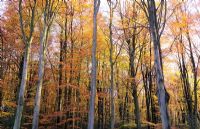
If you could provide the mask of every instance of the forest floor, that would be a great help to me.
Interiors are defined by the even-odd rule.
[[[126,124],[124,125],[123,125],[117,129],[137,129],[136,125],[134,124]],[[186,125],[180,124],[182,125],[172,126],[171,125],[171,129],[188,129],[188,126]],[[150,125],[151,127],[151,129],[162,129],[162,127],[161,123],[154,125]],[[147,125],[145,125],[143,124],[141,129],[148,129]]]
[[[188,129],[188,126],[186,125],[179,125],[175,126],[171,126],[171,129]],[[156,126],[155,129],[162,129],[162,125],[160,124]],[[148,128],[143,128],[146,129]]]

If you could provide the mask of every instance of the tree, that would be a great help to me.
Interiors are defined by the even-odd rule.
[[[133,91],[131,91],[133,99],[134,105],[135,124],[136,124],[138,129],[141,128],[141,117],[140,113],[138,89],[137,79],[138,71],[141,59],[142,52],[143,50],[144,44],[146,41],[144,36],[142,41],[140,39],[143,35],[142,36],[142,31],[144,27],[137,27],[139,26],[138,23],[139,20],[138,15],[140,10],[137,6],[137,4],[134,0],[131,4],[131,1],[128,6],[127,4],[127,11],[124,17],[121,9],[120,11],[120,16],[122,24],[125,41],[127,45],[129,61],[129,72],[128,70],[130,80],[131,90]],[[131,10],[133,12],[129,13],[127,13]]]
[[[40,35],[40,42],[39,59],[38,77],[37,91],[36,92],[35,102],[33,118],[32,129],[37,129],[39,124],[39,113],[40,109],[41,95],[43,82],[44,68],[44,62],[46,50],[47,45],[48,41],[48,37],[51,26],[57,10],[58,4],[58,3],[53,0],[46,0],[43,14],[44,15],[43,20],[43,26]],[[54,5],[55,4],[57,5]]]
[[[34,0],[33,4],[30,8],[31,12],[29,27],[30,33],[28,34],[25,33],[25,29],[23,20],[22,4],[22,0],[19,0],[19,10],[20,26],[22,34],[22,38],[25,45],[24,59],[23,64],[22,78],[21,81],[19,95],[18,100],[18,104],[16,113],[15,118],[15,122],[13,128],[14,129],[19,129],[20,127],[21,119],[23,110],[24,102],[24,97],[26,86],[27,77],[28,71],[29,58],[30,54],[30,49],[33,38],[33,34],[35,25],[34,20],[35,22],[35,18],[36,4],[37,3],[36,0]]]
[[[64,67],[66,64],[66,57],[67,53],[66,55],[67,47],[67,40],[68,34],[67,36],[68,30],[67,26],[68,20],[68,4],[65,0],[64,3],[64,10],[61,11],[65,11],[64,16],[64,25],[60,24],[62,25],[59,24],[61,29],[60,36],[60,53],[59,57],[60,55],[59,62],[59,74],[57,94],[57,98],[56,99],[58,103],[57,103],[56,107],[56,111],[59,112],[63,111],[64,101],[65,97],[64,99],[64,94],[63,90],[62,85],[65,84],[67,79],[66,78],[66,72],[62,72],[65,70]],[[61,115],[60,117],[59,115],[57,119],[57,124],[59,124],[62,119]],[[65,91],[66,93],[66,89],[65,87]],[[63,35],[64,33],[64,37]]]
[[[199,126],[199,100],[198,96],[200,95],[199,87],[200,70],[199,65],[200,61],[199,40],[199,9],[197,1],[155,0],[112,0],[102,1],[107,7],[100,6],[100,0],[93,1],[81,0],[67,0],[63,1],[51,0],[43,0],[39,1],[31,0],[20,0],[16,2],[12,1],[3,2],[3,6],[0,6],[0,122],[0,128],[12,128],[14,123],[16,110],[19,103],[16,102],[23,76],[23,63],[26,58],[26,47],[30,44],[28,64],[26,74],[26,85],[23,94],[23,110],[20,117],[21,121],[19,128],[69,128],[73,129],[78,128],[84,129],[88,127],[89,129],[96,128],[100,129],[113,128],[162,128],[161,122],[164,129],[169,128],[169,117],[171,128],[186,128],[197,129]],[[31,32],[32,14],[33,8],[35,8],[32,41],[29,43],[28,39]],[[26,42],[23,41],[23,32],[26,37]],[[168,92],[171,98],[169,102]]]
[[[159,5],[157,8],[155,0],[148,1],[144,0],[142,0],[140,5],[143,9],[145,13],[149,23],[149,29],[153,43],[154,49],[154,58],[156,74],[156,78],[158,90],[157,93],[159,101],[160,110],[162,123],[162,128],[165,129],[169,129],[170,127],[170,123],[169,119],[168,110],[169,94],[167,92],[165,88],[164,81],[163,69],[162,62],[162,55],[161,50],[160,39],[164,29],[166,21],[166,14],[167,4],[166,0],[163,0],[159,1]]]
[[[114,65],[116,62],[116,58],[114,61],[113,56],[113,32],[112,28],[113,24],[113,16],[114,10],[117,6],[117,2],[119,1],[116,0],[115,4],[113,1],[112,1],[107,0],[107,1],[109,8],[109,12],[110,10],[109,15],[110,13],[109,18],[109,31],[110,47],[109,49],[110,53],[110,67],[111,71],[110,84],[111,100],[111,129],[114,129],[115,121],[115,107],[114,92],[115,91],[114,84]]]
[[[96,90],[96,62],[97,64],[96,59],[96,55],[97,39],[97,16],[100,4],[100,0],[94,0],[94,5],[93,5],[94,10],[93,15],[93,33],[92,50],[92,69],[91,76],[90,93],[90,102],[89,106],[88,121],[88,129],[93,129],[94,127],[94,114],[95,106]]]
[[[198,84],[198,75],[197,77],[199,64],[200,59],[199,52],[195,50],[196,46],[197,45],[193,42],[191,34],[193,30],[191,26],[192,25],[194,25],[194,21],[189,19],[190,14],[189,13],[184,2],[180,2],[180,6],[174,11],[175,15],[174,14],[174,19],[171,24],[174,28],[171,30],[175,37],[174,40],[175,42],[176,52],[178,59],[178,65],[180,74],[182,89],[182,93],[184,98],[187,115],[188,116],[187,120],[190,128],[193,129],[198,128],[198,118],[197,107],[198,103],[197,98],[198,92],[197,88]],[[192,80],[191,78],[190,76],[192,76]]]

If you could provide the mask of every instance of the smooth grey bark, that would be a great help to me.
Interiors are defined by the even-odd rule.
[[[28,68],[29,61],[30,51],[30,46],[27,46],[26,49],[26,53],[25,51],[23,66],[22,79],[21,81],[19,94],[18,101],[17,109],[16,113],[14,126],[13,129],[19,129],[20,127],[22,114],[24,105],[24,98],[26,85]]]
[[[110,89],[111,105],[111,129],[114,129],[115,121],[115,104],[114,93],[115,89],[114,84],[114,65],[116,60],[113,60],[113,33],[112,29],[113,23],[113,16],[114,10],[117,6],[117,0],[116,1],[115,5],[112,1],[107,1],[108,3],[110,16],[109,17],[109,34],[110,46],[109,50],[110,54],[109,58],[110,60],[110,67],[111,71],[110,76]]]
[[[46,1],[43,14],[44,14],[43,19],[43,26],[42,30],[40,34],[40,42],[39,59],[38,77],[38,80],[36,93],[34,109],[33,120],[32,125],[32,129],[38,129],[39,123],[40,104],[41,102],[41,95],[43,83],[44,68],[44,64],[45,56],[47,45],[49,32],[54,18],[55,16],[56,10],[57,12],[58,3],[54,3],[56,1],[52,0],[46,0]],[[53,5],[55,4],[55,8]]]
[[[48,27],[46,26],[44,26],[44,28],[40,35],[41,36],[40,39],[40,44],[39,57],[39,61],[38,78],[37,88],[35,100],[34,111],[33,118],[32,129],[38,129],[39,121],[39,114],[40,108],[41,98],[41,94],[43,82],[44,68],[44,63],[46,48],[47,39],[48,33],[47,35],[48,31]]]
[[[24,104],[24,97],[26,88],[27,76],[28,72],[29,58],[31,49],[31,45],[33,38],[34,26],[34,22],[36,6],[36,0],[34,0],[34,4],[32,8],[31,9],[31,19],[29,27],[30,28],[30,32],[28,36],[25,34],[25,30],[23,22],[22,9],[22,0],[19,0],[19,12],[20,26],[22,34],[24,44],[25,44],[24,60],[23,63],[22,77],[21,81],[19,94],[18,101],[17,109],[15,117],[15,121],[14,124],[13,129],[19,129],[20,127],[22,115]]]
[[[100,4],[100,0],[94,0],[94,4],[93,21],[93,35],[92,52],[92,69],[91,76],[90,93],[90,101],[89,105],[88,122],[88,127],[86,128],[90,129],[94,129],[94,122],[95,108],[95,104],[96,88],[96,70],[97,66],[95,65],[97,65],[96,56],[97,40],[97,16]]]
[[[157,92],[160,110],[162,123],[162,128],[165,129],[170,129],[170,124],[168,112],[168,107],[169,95],[166,90],[165,87],[164,82],[164,78],[162,66],[162,56],[160,44],[160,38],[162,33],[164,29],[166,13],[166,2],[165,0],[161,0],[160,3],[160,7],[161,7],[159,11],[163,11],[160,15],[164,17],[164,19],[163,23],[161,23],[160,18],[162,19],[162,17],[159,17],[157,20],[157,15],[158,9],[157,9],[155,4],[155,0],[150,0],[152,1],[147,1],[147,4],[142,1],[144,3],[141,3],[147,7],[147,12],[145,12],[147,16],[150,27],[150,31],[151,37],[153,41],[154,55],[154,61],[155,65],[156,75],[157,88],[158,88]]]
[[[115,88],[114,87],[114,67],[113,56],[112,58],[113,54],[113,43],[112,38],[111,34],[112,36],[112,32],[110,29],[110,46],[111,44],[110,49],[110,61],[111,75],[110,74],[111,78],[110,83],[111,87],[110,85],[111,97],[111,129],[114,129],[115,121],[115,107],[114,92]]]
[[[154,54],[155,58],[154,56],[156,71],[156,78],[158,89],[158,96],[161,116],[162,124],[163,129],[170,129],[170,125],[168,113],[168,107],[167,109],[168,104],[169,96],[167,92],[166,91],[164,83],[164,79],[163,75],[162,70],[160,59],[160,55],[159,50],[157,45],[156,45],[158,42],[154,40]]]

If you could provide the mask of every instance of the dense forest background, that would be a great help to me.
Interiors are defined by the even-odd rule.
[[[200,31],[200,1],[196,0],[84,0],[0,0],[0,129],[39,129],[87,129],[148,129],[152,128],[161,129],[200,129],[200,89],[199,85],[200,75]]]

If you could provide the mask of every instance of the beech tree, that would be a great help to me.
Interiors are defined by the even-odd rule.
[[[198,129],[200,124],[199,89],[199,64],[200,60],[199,41],[199,5],[198,1],[154,0],[109,0],[105,1],[97,0],[92,1],[82,0],[66,0],[62,1],[52,0],[42,0],[42,1],[30,0],[26,1],[20,0],[18,1],[6,1],[0,2],[0,37],[0,128],[31,128],[35,129],[40,128],[94,129],[135,128],[161,128],[165,129],[174,128],[185,128]]]
[[[162,128],[165,129],[169,129],[170,127],[169,117],[168,110],[169,95],[167,91],[166,90],[164,83],[163,67],[162,62],[162,54],[160,42],[160,39],[164,29],[166,21],[166,17],[167,1],[165,0],[160,0],[158,6],[156,6],[156,4],[155,0],[148,1],[142,0],[139,4],[144,11],[149,23],[149,29],[153,43],[154,49],[154,60],[155,64],[156,76],[158,91],[158,95],[160,110],[162,122]]]
[[[171,26],[175,27],[173,31],[171,32],[175,35],[174,42],[174,47],[176,47],[176,51],[178,59],[178,63],[177,63],[179,68],[181,81],[182,83],[182,90],[185,102],[187,115],[187,120],[189,124],[189,127],[192,129],[198,128],[198,116],[197,107],[198,103],[197,98],[197,89],[198,83],[197,70],[199,66],[200,56],[199,57],[199,52],[195,50],[196,45],[193,41],[191,36],[192,30],[191,25],[193,25],[195,21],[188,21],[190,15],[186,8],[186,6],[184,2],[179,2],[180,6],[174,11],[175,14],[174,19],[171,24]],[[192,80],[191,82],[190,76],[192,76]],[[176,26],[172,25],[176,23]],[[178,15],[180,12],[181,16]]]
[[[93,42],[92,47],[92,67],[91,76],[90,97],[89,111],[88,116],[88,129],[93,129],[94,127],[94,120],[95,106],[96,90],[96,67],[97,69],[96,65],[97,65],[96,59],[96,55],[97,39],[97,15],[99,10],[100,4],[100,0],[94,0],[94,4],[93,7],[94,5],[93,20],[93,39],[92,44]]]
[[[25,29],[23,20],[23,11],[22,0],[19,0],[19,10],[20,26],[22,34],[22,38],[25,45],[24,57],[23,64],[23,69],[21,82],[19,94],[18,100],[18,104],[16,113],[15,118],[15,123],[13,127],[13,129],[19,129],[20,127],[21,119],[23,110],[24,102],[24,98],[26,87],[27,76],[28,72],[28,68],[30,52],[31,45],[33,38],[33,34],[35,25],[34,20],[35,22],[36,3],[36,0],[33,1],[33,5],[31,2],[30,4],[31,6],[29,7],[31,11],[30,16],[29,26],[29,30],[30,30],[29,34],[27,34],[25,33]]]
[[[111,73],[110,73],[111,75],[110,80],[111,78],[110,82],[111,98],[111,129],[114,129],[115,121],[115,107],[114,92],[115,91],[114,84],[114,66],[116,62],[116,58],[114,61],[113,56],[113,44],[114,46],[113,39],[113,29],[112,31],[113,27],[112,29],[113,23],[113,16],[114,10],[117,6],[117,2],[119,1],[116,0],[114,4],[114,1],[108,1],[110,0],[106,1],[108,2],[109,10],[110,11],[109,14],[109,31],[110,47],[109,49],[110,53],[110,65]]]
[[[36,94],[35,101],[34,112],[33,116],[33,120],[32,129],[37,129],[39,124],[39,113],[40,109],[41,95],[43,82],[44,68],[44,63],[46,51],[47,44],[48,42],[48,38],[51,26],[57,10],[58,4],[58,2],[56,2],[53,0],[46,0],[43,14],[44,15],[43,20],[43,24],[40,36],[40,43],[39,58],[38,75],[38,81]],[[57,5],[54,5],[55,4]]]

